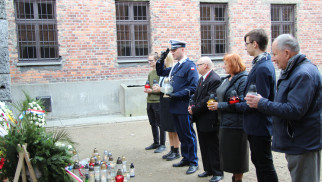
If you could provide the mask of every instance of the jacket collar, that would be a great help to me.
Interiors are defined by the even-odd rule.
[[[302,54],[298,54],[289,59],[287,66],[285,70],[281,70],[280,79],[283,79],[287,78],[290,73],[299,65],[305,62],[306,58],[306,55]]]

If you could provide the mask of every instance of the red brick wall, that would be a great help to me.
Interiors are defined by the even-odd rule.
[[[303,3],[299,4],[297,10],[297,36],[300,46],[302,54],[306,54],[307,58],[316,64],[317,64],[321,72],[322,66],[322,10],[322,2],[319,0],[303,0]]]
[[[187,56],[191,59],[196,59],[200,58],[201,53],[200,36],[200,16],[199,3],[198,1],[184,0],[177,1],[169,0],[164,0],[160,1],[151,1],[150,5],[151,17],[152,50],[159,52],[165,49],[171,45],[167,42],[171,39],[175,39],[180,40],[187,42],[186,51]]]
[[[6,0],[7,16],[9,24],[9,46],[12,83],[16,84],[29,83],[77,82],[82,81],[110,80],[136,78],[145,78],[150,69],[147,63],[136,64],[117,64],[116,36],[115,13],[115,0],[88,0],[84,1],[72,0],[61,0],[57,1],[57,10],[60,50],[60,54],[63,62],[61,66],[47,67],[17,67],[18,57],[17,52],[16,27],[14,18],[13,1]],[[187,56],[196,61],[201,56],[200,39],[199,1],[183,0],[171,1],[173,0],[164,0],[160,1],[154,0],[150,2],[151,28],[151,36],[152,52],[159,52],[169,47],[168,39],[177,39],[187,41]],[[251,58],[244,49],[244,45],[243,36],[249,31],[255,28],[264,28],[270,34],[270,2],[265,0],[232,0],[228,1],[229,17],[229,31],[228,36],[230,52],[235,52],[241,55],[247,63],[249,69]],[[321,4],[320,0],[296,0],[297,30],[297,34],[301,47],[301,51],[310,59],[321,67],[322,37],[321,30]],[[219,62],[216,67],[220,71],[221,62]],[[271,49],[269,43],[268,53]],[[290,5],[292,1],[288,1]]]
[[[270,4],[261,1],[253,0],[240,0],[229,3],[228,7],[229,9],[229,31],[230,33],[228,37],[229,40],[230,50],[231,53],[238,53],[243,59],[246,63],[248,70],[251,66],[251,61],[253,58],[247,55],[247,51],[245,49],[244,35],[250,31],[256,28],[261,28],[265,30],[269,35],[271,23],[270,25]],[[267,50],[271,50],[269,45]]]

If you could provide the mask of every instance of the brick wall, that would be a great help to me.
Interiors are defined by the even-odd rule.
[[[300,3],[297,9],[297,36],[300,44],[301,52],[307,56],[311,60],[319,66],[321,73],[322,65],[322,12],[321,14],[322,8],[322,2],[319,0],[304,0],[303,3]]]
[[[57,0],[57,15],[59,35],[60,53],[62,60],[62,66],[18,67],[15,65],[18,62],[16,28],[14,16],[13,0],[6,0],[8,21],[10,64],[10,68],[12,83],[17,84],[69,82],[125,79],[138,78],[145,78],[150,69],[147,63],[117,64],[115,10],[115,0]],[[196,60],[201,57],[200,40],[199,0],[180,0],[176,1],[168,0],[161,1],[157,0],[150,0],[151,28],[151,47],[153,52],[159,52],[167,48],[169,39],[179,39],[188,42],[186,52],[191,59]],[[219,3],[228,3],[229,17],[229,31],[228,36],[230,52],[235,52],[241,55],[243,59],[247,61],[247,67],[249,68],[251,58],[244,49],[244,45],[243,36],[249,31],[255,28],[264,28],[270,35],[270,4],[278,2],[271,0],[230,0],[226,1],[220,0]],[[322,43],[321,24],[321,1],[317,0],[296,0],[294,1],[288,0],[287,3],[292,4],[296,3],[297,26],[297,36],[300,42],[302,52],[306,54],[312,61],[321,67],[321,47]],[[221,68],[222,62],[216,61],[216,71],[223,73]],[[270,52],[270,44],[267,51]]]
[[[200,58],[201,52],[200,26],[199,5],[199,1],[183,0],[178,1],[168,0],[160,1],[154,0],[156,1],[151,1],[150,5],[151,17],[152,51],[160,52],[171,45],[167,42],[171,39],[183,40],[183,41],[187,42],[186,51],[188,57],[195,60]]]

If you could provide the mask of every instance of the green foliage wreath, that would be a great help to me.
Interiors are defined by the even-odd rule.
[[[66,146],[75,144],[64,130],[60,130],[52,132],[47,131],[43,126],[45,121],[43,117],[32,112],[43,108],[41,102],[30,97],[25,93],[26,100],[20,104],[15,106],[19,112],[19,117],[12,126],[8,130],[8,134],[1,138],[0,136],[0,152],[5,161],[3,167],[0,171],[0,182],[8,179],[12,181],[14,177],[18,162],[18,144],[27,144],[27,150],[29,154],[32,166],[38,169],[41,175],[37,175],[38,181],[47,182],[64,182],[73,181],[65,171],[64,168],[72,162],[71,158],[72,156],[70,152]],[[66,143],[68,145],[57,145],[58,142]],[[1,124],[5,124],[4,119]]]

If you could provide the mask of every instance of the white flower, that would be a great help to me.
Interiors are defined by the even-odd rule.
[[[32,103],[29,103],[29,106],[32,107],[33,107]],[[29,109],[29,108],[28,107],[28,109]]]
[[[72,147],[73,146],[69,145],[67,146],[68,150],[72,149]]]
[[[39,124],[39,122],[36,122],[35,125],[38,126]]]
[[[33,124],[33,121],[30,121],[30,124]]]

